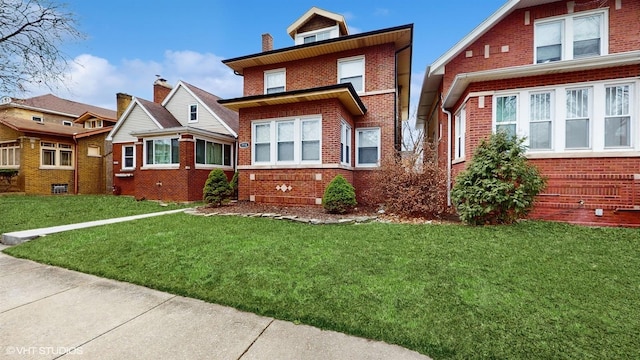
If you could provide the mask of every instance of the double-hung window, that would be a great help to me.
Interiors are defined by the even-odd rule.
[[[135,146],[133,145],[126,145],[122,147],[122,169],[131,169],[135,168]]]
[[[265,92],[263,93],[268,94],[278,93],[286,91],[286,73],[285,69],[278,69],[276,70],[265,71],[264,76]]]
[[[580,89],[570,89],[566,91],[566,115],[565,148],[570,149],[586,149],[590,147],[590,88],[582,88]]]
[[[616,86],[607,86],[605,89],[606,96],[605,101],[605,117],[604,121],[605,135],[605,148],[620,147],[627,147],[631,146],[631,122],[630,85],[620,85]]]
[[[196,141],[196,164],[206,165],[210,165],[231,166],[233,157],[232,152],[232,146],[228,144],[225,144],[198,139]]]
[[[41,142],[41,166],[48,168],[56,167],[57,168],[73,168],[73,146],[69,144],[46,142]]]
[[[356,166],[369,167],[378,166],[380,159],[380,128],[364,128],[360,129],[356,129],[356,144],[357,150],[356,157]]]
[[[462,106],[462,108],[455,116],[455,140],[454,159],[461,159],[465,157],[465,138],[466,116],[466,108]]]
[[[550,150],[552,147],[552,92],[540,92],[530,94],[529,131],[529,148],[533,150]]]
[[[252,127],[253,149],[253,163],[259,165],[278,164],[282,165],[291,164],[316,164],[321,162],[321,141],[322,135],[321,120],[318,116],[309,117],[266,121],[258,121],[254,122]]]
[[[495,111],[496,131],[497,132],[503,131],[512,136],[516,135],[516,128],[518,116],[517,110],[518,108],[518,97],[515,95],[509,95],[507,96],[500,96],[496,97]]]
[[[351,128],[346,122],[342,121],[341,124],[341,134],[340,163],[343,165],[351,166],[351,143],[352,139],[351,132]]]
[[[606,23],[608,12],[600,10],[596,12],[573,14],[569,16],[557,17],[550,20],[540,20],[535,25],[535,62],[540,63],[581,58],[606,54],[608,47],[606,35]]]
[[[193,105],[189,105],[189,121],[187,122],[191,123],[198,122],[198,108],[197,104],[191,104]]]
[[[365,88],[364,82],[365,68],[365,59],[362,55],[358,57],[355,57],[342,59],[338,60],[338,83],[351,83],[357,92],[363,92]]]
[[[20,164],[20,145],[16,142],[9,142],[7,143],[0,143],[0,166],[11,168],[12,167],[18,167]]]
[[[177,138],[167,139],[163,139],[145,140],[146,152],[146,165],[160,165],[179,164],[179,146]]]

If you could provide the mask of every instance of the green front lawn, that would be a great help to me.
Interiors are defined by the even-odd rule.
[[[475,227],[456,225],[412,225],[382,224],[315,226],[259,218],[221,217],[202,217],[177,214],[53,235],[4,250],[9,254],[221,304],[256,313],[397,344],[439,359],[531,359],[640,359],[640,233],[635,229],[591,228],[544,222],[526,222],[511,226]]]
[[[69,195],[41,196],[8,195],[0,197],[0,234],[8,232],[32,229],[119,217],[169,210],[187,206],[174,204],[164,207],[155,202],[147,201],[137,201],[131,197],[106,195]]]

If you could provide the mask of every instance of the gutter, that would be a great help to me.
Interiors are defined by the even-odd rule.
[[[452,113],[445,109],[443,101],[441,100],[442,111],[447,115],[448,132],[447,137],[447,206],[450,207],[452,206],[451,195],[451,189],[452,167],[451,163],[452,161],[451,145],[452,133],[451,123],[452,121]]]
[[[413,36],[413,31],[411,31],[411,37],[410,44],[395,51],[394,56],[394,65],[395,69],[394,70],[395,74],[394,79],[394,87],[396,90],[396,94],[394,98],[394,144],[396,151],[402,151],[402,143],[398,136],[398,126],[399,122],[398,109],[398,100],[400,96],[400,92],[398,88],[398,54],[403,51],[407,49],[412,48]],[[407,96],[410,100],[411,74],[411,64],[412,56],[410,56],[409,73],[409,83],[407,91],[409,92]]]

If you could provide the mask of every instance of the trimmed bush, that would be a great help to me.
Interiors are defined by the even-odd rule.
[[[322,203],[324,208],[328,213],[339,214],[343,214],[352,211],[355,206],[357,205],[355,191],[354,187],[341,175],[337,175],[328,185],[323,195]]]
[[[519,139],[502,132],[493,135],[487,140],[482,140],[467,168],[457,176],[451,195],[461,220],[467,223],[476,225],[491,224],[508,224],[526,216],[532,208],[535,196],[543,190],[547,181],[541,176],[537,168],[529,163],[524,155],[526,148],[523,144],[524,138]]]
[[[238,172],[236,171],[233,176],[229,184],[231,188],[232,193],[232,197],[233,199],[237,199],[238,197]]]
[[[227,180],[225,173],[220,169],[213,169],[210,173],[203,189],[203,200],[213,206],[219,206],[228,201],[232,193],[232,190]]]

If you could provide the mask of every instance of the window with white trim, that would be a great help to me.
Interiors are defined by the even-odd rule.
[[[455,132],[454,139],[455,143],[454,148],[454,159],[461,159],[465,157],[465,142],[466,120],[466,107],[463,106],[460,110],[455,116]]]
[[[552,99],[552,93],[548,91],[543,92],[530,93],[529,129],[529,148],[533,150],[548,150],[552,149],[552,118],[553,110]]]
[[[380,134],[380,128],[361,128],[356,130],[356,166],[367,167],[371,167],[378,166],[380,159],[380,145],[381,141]]]
[[[319,116],[272,120],[266,121],[262,120],[253,122],[252,127],[253,151],[253,164],[259,165],[278,164],[316,164],[321,163],[321,141],[322,135],[321,120]]]
[[[544,63],[556,61],[576,59],[584,57],[603,55],[608,52],[608,45],[606,33],[606,25],[608,18],[608,12],[600,10],[595,12],[577,13],[562,17],[557,17],[537,21],[535,25],[535,63]]]
[[[306,44],[338,37],[339,35],[339,29],[337,25],[331,27],[299,33],[295,35],[295,45],[299,45]]]
[[[145,140],[145,151],[146,155],[145,160],[145,165],[160,165],[179,164],[179,145],[178,138],[166,138],[162,139]]]
[[[70,121],[62,121],[62,125],[67,126],[73,126],[73,123]]]
[[[365,60],[364,56],[359,56],[357,57],[347,58],[338,60],[338,83],[342,84],[345,83],[351,83],[357,92],[363,92],[365,88],[365,81],[364,77],[365,73]]]
[[[135,146],[133,145],[124,145],[122,148],[122,169],[134,169],[135,167]]]
[[[198,105],[196,104],[193,104],[189,105],[189,118],[188,122],[191,123],[198,122]]]
[[[73,168],[73,145],[60,143],[46,142],[41,142],[41,166],[44,168]]]
[[[84,126],[86,128],[102,128],[103,124],[102,125],[102,120],[96,119],[91,119],[93,120],[89,120],[85,121]]]
[[[196,164],[208,165],[231,166],[233,157],[231,145],[199,139],[197,139],[195,152],[196,158]]]
[[[15,142],[9,142],[7,143],[0,143],[0,166],[8,168],[19,167],[20,163],[20,147],[19,143]]]
[[[286,69],[277,69],[277,70],[264,71],[264,82],[265,86],[264,93],[269,94],[278,93],[286,91]]]
[[[352,145],[351,127],[343,120],[341,123],[341,134],[340,163],[343,165],[351,166],[351,143]]]
[[[329,39],[331,35],[331,30],[325,30],[327,31],[322,31],[315,34],[308,35],[303,37],[303,43],[305,44],[320,41]]]
[[[498,132],[503,131],[510,135],[516,135],[516,126],[518,115],[517,111],[518,107],[518,97],[515,95],[508,95],[506,96],[498,96],[496,99],[494,108],[495,112],[495,131]]]
[[[605,148],[628,147],[631,145],[631,118],[630,85],[625,85],[607,86],[605,89],[606,94],[605,101],[605,114],[604,123]]]
[[[95,145],[88,145],[87,150],[87,156],[92,157],[101,157],[101,150],[99,146]]]
[[[575,154],[601,152],[640,151],[640,133],[638,129],[638,119],[640,115],[639,98],[636,90],[640,85],[640,79],[627,79],[615,81],[596,81],[566,86],[560,85],[553,87],[522,89],[516,93],[509,91],[504,94],[496,94],[493,99],[494,104],[493,127],[496,132],[505,121],[498,122],[500,114],[497,110],[499,99],[516,95],[515,110],[508,110],[508,114],[515,113],[515,120],[509,122],[511,127],[519,137],[526,137],[525,144],[529,153],[561,153],[570,152]],[[502,120],[514,117],[502,116]]]

